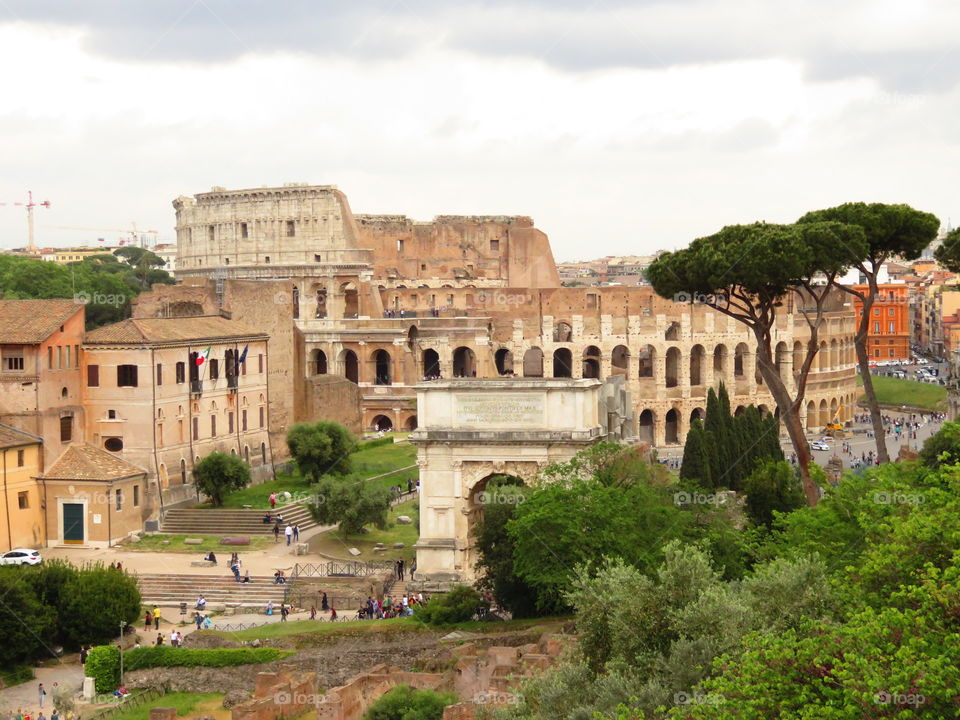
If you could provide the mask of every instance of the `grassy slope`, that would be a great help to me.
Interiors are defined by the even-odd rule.
[[[220,544],[221,535],[187,535],[157,534],[144,536],[138,543],[127,543],[122,547],[126,551],[155,552],[202,553],[212,550],[216,553],[224,552],[228,560],[231,552],[248,552],[252,550],[261,550],[274,544],[274,539],[270,537],[251,537],[249,546],[226,546]],[[201,538],[204,542],[200,545],[185,545],[183,539],[188,538]],[[169,541],[169,545],[163,545],[162,541]]]
[[[224,711],[221,705],[223,695],[216,693],[195,693],[173,692],[164,695],[132,709],[121,711],[111,716],[109,720],[149,720],[150,709],[156,707],[172,707],[176,709],[178,716],[197,715],[199,710],[203,710],[202,715],[216,717],[229,717],[229,711]]]
[[[337,530],[328,531],[312,538],[309,543],[311,551],[332,557],[350,559],[349,548],[356,547],[363,554],[356,559],[371,561],[404,559],[411,562],[415,554],[413,547],[419,536],[418,532],[413,524],[405,525],[395,524],[395,518],[399,515],[407,515],[412,517],[417,510],[417,498],[392,507],[387,517],[393,526],[381,531],[371,527],[369,532],[362,535],[351,536],[345,539]],[[373,553],[372,548],[378,542],[384,543],[389,550],[384,553]],[[395,542],[403,542],[406,546],[402,549],[394,549],[390,546]]]
[[[931,410],[943,410],[946,406],[947,391],[945,387],[937,384],[919,382],[910,380],[880,376],[873,376],[873,383],[878,401],[881,405],[920,407]],[[858,377],[858,384],[862,386],[862,379]]]

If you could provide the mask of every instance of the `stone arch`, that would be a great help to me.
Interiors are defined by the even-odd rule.
[[[790,357],[790,353],[787,344],[781,340],[776,346],[774,353],[774,360],[778,376],[785,380],[783,369],[784,366]]]
[[[555,323],[553,331],[553,342],[570,342],[572,339],[572,327],[566,322],[561,321],[556,323]]]
[[[640,413],[638,423],[638,439],[651,445],[655,443],[655,428],[656,418],[654,412],[650,409],[645,409]]]
[[[806,354],[805,345],[799,341],[795,341],[793,347],[793,372],[795,376],[799,375],[802,369],[802,367]]]
[[[404,425],[404,430],[411,432],[417,429],[417,415],[411,415],[405,420]]]
[[[374,431],[391,431],[393,428],[393,421],[387,414],[378,414],[371,420],[371,426]]]
[[[514,371],[513,362],[513,356],[510,350],[506,348],[499,348],[495,354],[495,363],[498,375],[503,376],[508,375],[512,375]]]
[[[639,355],[638,376],[641,378],[653,378],[655,373],[656,348],[649,344],[640,349]]]
[[[407,334],[407,347],[410,351],[414,351],[418,340],[419,330],[415,325],[411,325],[408,329]]]
[[[672,408],[665,414],[665,444],[678,444],[680,436],[680,416],[679,412],[676,408]]]
[[[315,318],[322,319],[327,317],[327,293],[325,289],[318,289],[315,294],[316,303]]]
[[[674,321],[666,328],[664,339],[668,341],[676,341],[680,340],[680,336],[681,326],[679,322]]]
[[[453,355],[453,371],[454,377],[476,377],[477,371],[476,357],[474,352],[471,348],[464,346],[460,346],[455,349]]]
[[[831,369],[837,369],[840,365],[840,354],[838,341],[834,338],[830,341],[830,365]]]
[[[715,346],[713,354],[713,371],[715,382],[722,381],[725,379],[727,373],[728,355],[728,350],[725,344],[719,344]]]
[[[702,345],[696,344],[691,348],[689,361],[690,383],[691,386],[698,386],[704,384],[704,366],[705,350]]]
[[[836,397],[831,399],[830,406],[830,421],[833,422],[838,419],[838,415],[839,407],[838,401]]]
[[[735,348],[734,363],[734,374],[736,379],[744,379],[746,376],[746,358],[749,352],[748,346],[744,343],[740,342]]]
[[[359,297],[356,284],[352,282],[345,282],[340,285],[340,292],[343,297],[344,308],[343,313],[343,317],[349,319],[358,317],[359,309]]]
[[[523,366],[522,368],[524,377],[544,377],[543,351],[538,347],[532,347],[525,352],[523,358]]]
[[[356,353],[350,349],[346,349],[341,352],[339,360],[343,369],[344,377],[354,383],[359,383],[359,362]]]
[[[666,353],[665,364],[665,383],[666,387],[675,387],[679,384],[680,364],[682,360],[680,349],[676,347],[669,347]]]
[[[326,354],[320,349],[312,350],[309,368],[312,374],[317,375],[327,374],[328,371]]]
[[[769,408],[766,404],[762,404],[758,406],[758,410],[761,416],[761,417],[765,417],[771,414]]]
[[[618,345],[613,348],[611,355],[611,372],[615,374],[627,375],[628,371],[630,358],[630,352],[628,347],[624,345]]]
[[[553,354],[553,378],[572,378],[572,354],[569,348],[557,348]]]
[[[374,366],[374,385],[391,385],[393,377],[392,370],[392,358],[389,352],[383,349],[378,349],[373,352],[371,356],[371,361]]]
[[[811,400],[807,403],[806,422],[806,427],[808,431],[812,431],[817,426],[817,411],[815,402]]]
[[[600,359],[601,355],[598,347],[591,345],[584,349],[582,357],[582,378],[600,379]]]
[[[737,406],[737,407],[734,412],[734,416],[737,417],[741,416],[746,411],[746,407],[742,405]]]
[[[425,378],[429,378],[440,377],[441,373],[439,353],[431,348],[423,350],[422,357],[423,372]]]
[[[829,414],[829,407],[826,399],[821,399],[819,406],[818,426],[822,428],[828,424],[830,419]]]
[[[829,360],[830,362],[828,347],[826,341],[821,341],[819,347],[817,359],[818,359],[818,370],[822,372],[829,370]]]
[[[705,412],[704,408],[699,407],[692,409],[690,416],[690,420],[691,424],[694,420],[699,420],[703,421],[705,418]]]

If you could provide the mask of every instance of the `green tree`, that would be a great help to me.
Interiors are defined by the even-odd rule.
[[[225,496],[231,492],[246,487],[250,482],[250,470],[249,465],[237,456],[219,452],[213,452],[199,462],[194,469],[194,476],[197,489],[208,497],[215,507],[219,507],[222,503]]]
[[[0,635],[4,640],[0,645],[0,667],[10,669],[44,654],[54,655],[48,647],[53,637],[57,618],[54,608],[44,605],[38,598],[31,584],[25,580],[19,567],[0,567]]]
[[[135,246],[126,246],[114,250],[113,254],[132,270],[129,271],[138,283],[141,289],[147,289],[155,283],[172,284],[176,281],[163,269],[166,263],[161,257],[146,249]]]
[[[66,587],[79,575],[76,567],[62,560],[45,560],[42,564],[28,568],[24,568],[23,579],[32,586],[38,600],[45,607],[50,609],[60,618],[65,617],[65,607],[69,598],[66,593]],[[57,643],[66,644],[70,642],[65,623],[58,623],[54,628],[52,639]]]
[[[802,488],[793,466],[785,461],[761,460],[745,481],[746,500],[745,504],[748,515],[755,524],[769,527],[773,524],[775,512],[788,513],[803,506],[804,502]]]
[[[440,693],[428,690],[416,690],[406,685],[400,685],[388,691],[372,703],[364,716],[364,720],[441,720],[445,707],[456,702],[456,696],[451,693]]]
[[[799,219],[798,224],[822,224],[826,222],[836,222],[861,229],[866,246],[856,251],[856,261],[852,264],[866,279],[867,290],[858,290],[855,286],[843,284],[835,275],[828,280],[832,286],[859,299],[862,310],[855,338],[855,344],[863,389],[870,409],[879,460],[883,463],[890,462],[885,440],[885,431],[869,368],[868,342],[873,305],[879,293],[877,278],[883,264],[894,257],[904,260],[913,260],[919,257],[924,249],[934,240],[939,230],[940,222],[935,215],[916,210],[906,204],[892,204],[855,202],[810,212]]]
[[[297,423],[288,431],[287,444],[301,474],[307,479],[318,480],[325,475],[344,475],[349,473],[352,467],[350,455],[356,449],[356,438],[341,424],[328,421],[322,421],[315,423]]]
[[[954,421],[949,421],[944,423],[939,431],[925,440],[919,456],[920,461],[931,468],[936,468],[943,464],[950,465],[960,463],[960,422]]]
[[[372,525],[379,529],[387,528],[390,500],[389,490],[364,482],[364,478],[323,476],[318,483],[313,486],[314,498],[308,507],[314,519],[320,524],[337,524],[344,537],[361,533],[367,525]]]
[[[662,254],[648,269],[648,276],[655,291],[663,297],[673,299],[684,297],[707,298],[714,309],[746,325],[752,332],[757,344],[757,367],[776,402],[796,452],[808,504],[816,504],[819,494],[810,471],[811,457],[800,414],[811,364],[819,347],[819,332],[823,324],[829,295],[828,284],[867,252],[862,229],[837,222],[822,222],[793,226],[765,224],[728,226],[713,235],[696,239],[686,249]],[[800,367],[795,369],[796,393],[792,396],[780,374],[774,357],[773,342],[776,320],[787,296],[792,294],[800,314],[806,319],[810,334],[806,356]]]
[[[478,591],[467,585],[457,585],[448,592],[434,595],[429,602],[417,609],[416,617],[427,625],[441,626],[464,622],[472,620],[484,605],[483,599]]]
[[[681,479],[694,481],[700,486],[706,488],[713,488],[712,471],[712,463],[716,462],[716,458],[711,454],[711,445],[708,440],[707,432],[699,419],[693,419],[685,441],[682,462],[679,475]]]
[[[132,624],[138,619],[141,606],[141,597],[135,577],[123,571],[97,564],[81,569],[76,576],[69,580],[63,590],[67,600],[59,620],[65,627],[67,635],[77,644],[100,644],[109,643],[120,635],[119,622]]]

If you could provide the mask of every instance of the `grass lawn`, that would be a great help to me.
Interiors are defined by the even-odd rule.
[[[395,443],[391,445],[384,445],[362,450],[352,454],[351,458],[355,472],[369,478],[415,464],[416,460],[416,448],[408,443]],[[230,494],[224,500],[222,507],[238,509],[248,504],[255,509],[269,509],[269,497],[271,493],[291,492],[295,499],[309,493],[310,487],[308,482],[295,472],[279,476],[277,480],[251,486]],[[418,469],[414,468],[378,481],[385,489],[396,483],[405,486],[408,476],[417,481]]]
[[[223,695],[218,693],[196,693],[172,692],[161,696],[129,710],[122,710],[110,716],[110,720],[149,720],[150,708],[161,707],[172,707],[176,709],[178,716],[206,716],[213,717],[217,720],[224,720],[231,717],[230,711],[222,708],[222,701]]]
[[[879,404],[895,406],[904,405],[932,410],[946,410],[947,389],[943,386],[936,384],[882,376],[873,376],[873,383]],[[858,377],[858,384],[862,386],[862,378]]]
[[[274,539],[267,536],[263,537],[251,536],[249,546],[226,546],[220,544],[221,535],[192,535],[152,534],[144,536],[139,542],[123,544],[123,549],[128,551],[200,553],[212,550],[216,553],[225,553],[228,561],[231,552],[235,551],[241,553],[252,550],[261,550],[274,545]],[[187,538],[201,538],[204,542],[200,545],[185,545],[183,541]],[[169,545],[164,545],[162,541],[169,541]]]
[[[369,561],[405,559],[408,563],[415,557],[414,545],[420,535],[414,524],[404,525],[396,524],[395,519],[399,514],[414,517],[417,511],[418,499],[413,499],[392,507],[387,515],[392,526],[383,531],[370,527],[369,532],[362,535],[350,536],[346,540],[338,530],[332,530],[319,534],[309,540],[310,551],[337,558],[350,559],[349,548],[355,547],[363,553],[356,559]],[[381,541],[388,549],[385,553],[373,553],[373,546]],[[406,546],[400,550],[391,548],[393,542],[403,542]]]

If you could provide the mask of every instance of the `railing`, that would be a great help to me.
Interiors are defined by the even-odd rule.
[[[192,394],[202,394],[203,386],[203,380],[190,380],[190,390]]]
[[[105,708],[88,715],[84,714],[84,720],[107,720],[115,715],[126,712],[141,706],[164,695],[168,691],[164,685],[160,687],[150,689],[130,695],[124,698],[118,698],[115,705]]]
[[[209,630],[214,631],[231,632],[235,632],[263,626],[270,623],[267,622],[263,622],[261,623],[231,623],[220,625],[212,625]]]
[[[329,561],[325,563],[318,563],[296,564],[288,582],[294,581],[299,577],[365,577],[386,572],[393,572],[394,566],[392,562]]]

